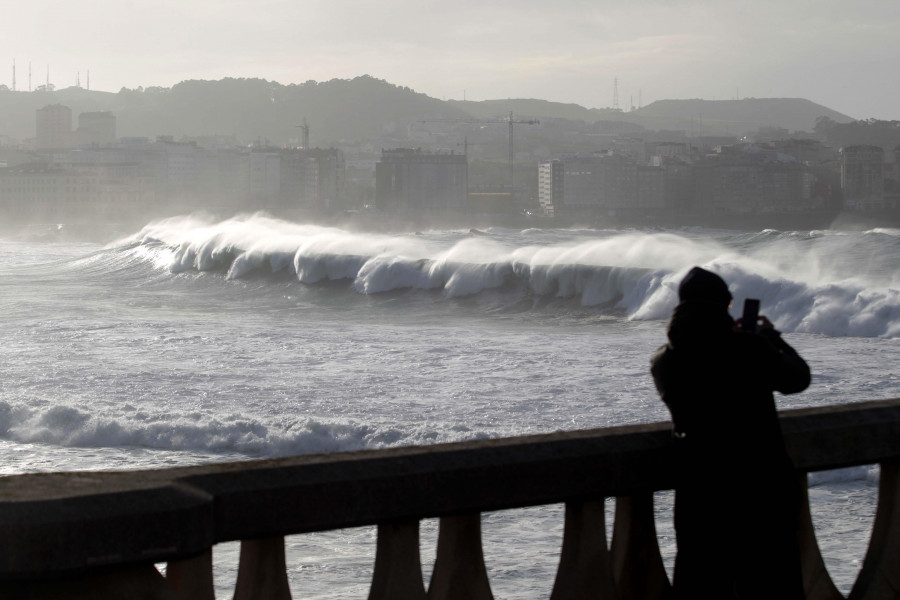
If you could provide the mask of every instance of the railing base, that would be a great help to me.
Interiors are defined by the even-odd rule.
[[[181,600],[172,587],[151,563],[150,565],[129,567],[101,573],[47,581],[31,581],[0,584],[0,596],[5,600],[175,600]]]

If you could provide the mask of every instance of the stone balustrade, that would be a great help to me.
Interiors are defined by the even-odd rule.
[[[241,540],[240,560],[234,599],[290,599],[283,536],[377,524],[377,541],[369,600],[414,598],[437,600],[493,598],[481,544],[480,513],[565,502],[564,535],[551,600],[598,598],[653,600],[672,596],[657,542],[653,511],[653,492],[673,488],[670,424],[659,423],[489,440],[131,472],[76,472],[20,475],[0,478],[0,592],[1,598],[213,600],[212,547],[223,542]],[[785,439],[801,478],[811,471],[870,464],[881,464],[879,498],[872,536],[863,567],[850,595],[851,600],[900,598],[900,399],[786,411],[781,414]],[[818,548],[806,497],[800,532],[805,586],[809,600],[836,600],[843,597],[829,578]],[[419,550],[419,520],[440,517],[436,557],[428,589],[424,585]],[[617,498],[611,544],[606,539],[604,498]],[[154,567],[166,562],[165,577]]]

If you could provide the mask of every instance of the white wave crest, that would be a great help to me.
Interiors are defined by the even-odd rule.
[[[71,447],[131,447],[158,450],[222,453],[232,452],[255,457],[271,457],[377,448],[399,445],[412,445],[486,437],[485,433],[473,432],[465,428],[457,428],[447,431],[422,426],[414,428],[370,425],[351,421],[329,422],[310,418],[274,423],[266,423],[239,415],[217,416],[203,413],[183,414],[116,411],[114,415],[92,414],[73,406],[57,405],[42,409],[0,402],[0,437],[23,443],[37,443]]]
[[[900,276],[892,258],[900,249],[900,240],[890,229],[865,232],[779,232],[769,230],[754,234],[533,230],[520,231],[493,229],[477,232],[433,232],[417,235],[366,234],[326,227],[290,223],[259,214],[215,223],[192,217],[152,223],[128,241],[130,249],[143,248],[145,259],[176,274],[187,270],[220,272],[232,280],[256,273],[290,273],[306,285],[329,280],[347,280],[358,294],[375,294],[406,289],[437,290],[452,299],[510,286],[532,296],[571,299],[586,307],[615,308],[634,320],[666,319],[677,302],[677,284],[689,268],[697,264],[723,275],[735,297],[735,313],[746,297],[760,298],[764,313],[782,330],[838,336],[900,336]]]

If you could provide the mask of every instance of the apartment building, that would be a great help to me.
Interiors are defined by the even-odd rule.
[[[67,148],[71,147],[74,142],[72,127],[72,112],[70,108],[61,104],[52,104],[36,110],[36,130],[35,145],[37,149],[44,150]]]
[[[846,209],[868,211],[885,209],[884,178],[884,152],[881,147],[870,145],[854,145],[841,149],[841,185]]]
[[[467,207],[467,156],[453,152],[426,152],[419,149],[398,148],[382,150],[381,158],[376,165],[376,205],[379,209],[401,212],[432,213],[465,211]]]
[[[564,165],[562,161],[558,159],[543,161],[539,164],[539,186],[538,195],[539,204],[545,216],[553,217],[556,213],[557,208],[562,206],[564,191]]]

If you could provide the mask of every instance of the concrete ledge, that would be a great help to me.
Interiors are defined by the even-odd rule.
[[[601,497],[623,494],[652,485],[663,488],[671,484],[670,456],[665,450],[670,439],[667,425],[644,425],[632,427],[407,448],[295,458],[247,464],[240,471],[216,472],[186,477],[182,480],[216,497],[216,534],[218,541],[334,529],[369,524],[552,503],[575,497]]]
[[[874,464],[900,456],[900,399],[887,400],[793,410],[781,412],[782,428],[787,446],[797,469],[803,471],[825,470],[865,464]]]
[[[214,543],[213,498],[207,494],[174,481],[148,481],[136,473],[78,473],[18,476],[0,479],[0,579],[32,578],[62,575],[108,566],[158,562],[202,552]],[[40,490],[48,491],[46,498],[35,497]],[[64,490],[70,485],[73,492],[67,495]],[[17,493],[10,489],[10,484],[18,487]]]

